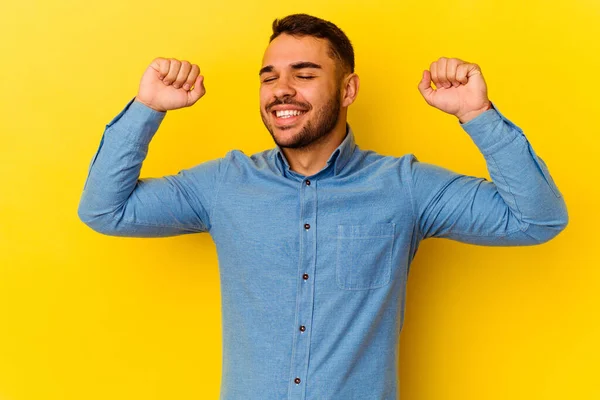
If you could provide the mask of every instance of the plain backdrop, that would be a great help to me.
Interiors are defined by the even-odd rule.
[[[543,245],[528,247],[479,247],[439,238],[423,241],[409,274],[405,325],[401,335],[400,378],[401,400],[555,400],[600,398],[599,363],[600,355],[598,209],[599,102],[597,84],[600,67],[600,3],[596,0],[553,1],[348,1],[269,2],[265,1],[53,1],[4,2],[0,7],[0,400],[115,400],[218,399],[221,369],[221,324],[219,274],[215,247],[208,233],[157,239],[116,238],[95,233],[78,219],[77,208],[89,165],[106,125],[136,95],[142,74],[154,57],[173,57],[199,64],[208,94],[191,108],[169,112],[152,142],[140,177],[160,177],[220,156],[235,147],[249,155],[275,146],[259,116],[258,75],[273,19],[301,11],[333,21],[346,32],[354,45],[361,86],[357,101],[350,107],[349,120],[361,148],[397,156],[413,152],[419,159],[460,173],[489,178],[484,159],[455,117],[428,106],[416,89],[423,70],[440,57],[455,57],[480,64],[492,101],[505,116],[519,126],[548,167],[567,203],[571,223],[558,237]]]

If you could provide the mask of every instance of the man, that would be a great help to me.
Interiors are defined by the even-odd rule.
[[[138,179],[150,143],[167,111],[192,105],[206,93],[198,66],[172,59],[156,58],[143,75],[137,96],[108,124],[91,164],[78,211],[81,220],[98,232],[113,236],[160,237],[209,231],[218,251],[222,302],[223,346],[221,399],[345,399],[397,399],[398,338],[403,324],[406,285],[409,268],[421,241],[432,236],[480,245],[501,246],[533,245],[547,242],[565,228],[568,218],[564,200],[541,158],[537,156],[520,129],[498,112],[487,97],[486,86],[479,65],[456,59],[439,58],[424,72],[418,88],[428,104],[455,116],[483,154],[493,181],[462,175],[434,165],[420,162],[412,153],[398,158],[360,149],[346,120],[348,108],[356,98],[360,80],[354,72],[354,52],[346,35],[330,22],[300,13],[273,22],[273,33],[260,70],[260,107],[262,119],[276,144],[275,148],[248,156],[238,150],[167,177]]]

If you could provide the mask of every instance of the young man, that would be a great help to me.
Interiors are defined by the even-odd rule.
[[[209,231],[217,247],[222,298],[223,348],[221,399],[319,399],[397,399],[398,340],[404,318],[405,290],[409,268],[421,241],[432,236],[480,245],[501,246],[533,245],[547,242],[566,227],[568,220],[565,204],[542,159],[538,157],[520,129],[497,111],[487,97],[486,85],[478,65],[457,59],[439,58],[424,72],[418,87],[428,104],[455,116],[483,154],[493,181],[458,174],[444,168],[420,162],[411,153],[399,158],[359,149],[347,120],[347,110],[356,98],[360,80],[354,72],[354,53],[348,38],[333,23],[300,13],[273,22],[273,33],[260,70],[260,107],[262,118],[276,144],[275,148],[248,156],[238,150],[167,177],[138,179],[151,140],[168,110],[191,106],[206,93],[198,66],[172,59],[156,58],[143,75],[138,94],[107,126],[89,170],[78,212],[82,221],[98,232],[113,236],[160,237]]]

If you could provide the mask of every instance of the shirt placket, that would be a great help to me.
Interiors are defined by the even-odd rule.
[[[298,277],[294,334],[291,363],[290,380],[288,396],[289,400],[299,400],[305,398],[308,370],[313,311],[314,293],[314,276],[316,261],[316,234],[317,184],[315,180],[304,179],[301,183],[300,194],[300,216],[299,227],[301,231],[300,242],[300,255]]]

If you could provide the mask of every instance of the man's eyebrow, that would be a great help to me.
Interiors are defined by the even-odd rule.
[[[295,69],[313,68],[318,69],[322,69],[321,65],[311,62],[306,61],[304,62],[299,62],[291,65],[292,68]]]
[[[318,64],[312,62],[306,61],[302,61],[304,62],[299,62],[292,64],[291,65],[292,68],[296,70],[300,69],[311,68],[318,69],[322,69],[322,66]],[[274,68],[272,65],[270,65],[263,67],[259,72],[259,76],[263,74],[264,73],[272,72]]]
[[[259,76],[263,74],[263,73],[272,72],[274,66],[270,65],[262,68],[259,73]]]

